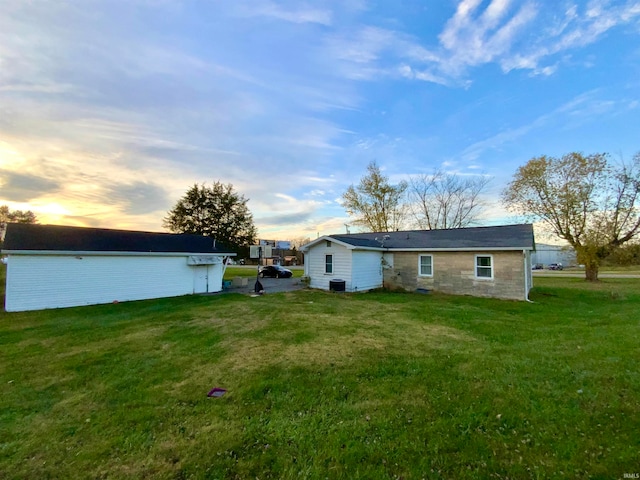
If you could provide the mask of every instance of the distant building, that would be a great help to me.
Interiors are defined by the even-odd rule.
[[[576,265],[577,263],[575,250],[569,246],[564,246],[536,243],[536,250],[532,254],[532,264],[541,264],[544,266],[554,263],[559,263],[565,266]]]
[[[292,250],[290,241],[274,240],[269,240],[259,239],[257,245],[250,246],[250,258],[264,265],[285,265],[290,266],[301,265],[303,262],[303,256],[300,252],[299,256],[296,251]]]

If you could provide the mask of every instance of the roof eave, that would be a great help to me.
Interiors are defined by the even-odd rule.
[[[228,252],[161,252],[147,251],[143,252],[137,251],[98,251],[66,250],[1,250],[1,254],[6,255],[47,255],[70,256],[78,256],[82,255],[87,256],[173,256],[201,255],[216,256],[236,256],[236,253]]]
[[[358,251],[362,250],[369,251],[392,252],[422,252],[426,251],[435,252],[463,252],[486,251],[511,251],[534,250],[534,247],[490,247],[480,246],[474,247],[454,248],[450,247],[446,248],[418,247],[409,247],[405,248],[399,247],[376,247],[356,246],[335,241],[350,249]],[[304,253],[309,250],[303,250]]]
[[[421,247],[399,248],[394,248],[392,247],[383,249],[386,251],[395,252],[416,252],[421,251],[462,252],[485,251],[512,251],[533,250],[533,247],[496,247],[476,246],[474,247],[452,248],[453,247],[441,248]]]
[[[330,241],[345,247],[345,248],[352,249],[358,248],[357,247],[349,243],[338,240],[333,237],[329,236],[323,236],[303,246],[300,250],[304,253],[308,252],[310,249],[319,244],[323,241]]]

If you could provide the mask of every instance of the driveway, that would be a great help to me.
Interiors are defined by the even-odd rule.
[[[259,280],[263,287],[265,294],[298,290],[304,288],[304,287],[299,278],[291,277],[293,278],[260,278]],[[232,286],[225,292],[234,293],[255,293],[255,289],[256,277],[248,278],[248,286],[236,287]]]

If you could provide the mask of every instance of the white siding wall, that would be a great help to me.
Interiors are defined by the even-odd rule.
[[[334,279],[344,280],[346,290],[351,292],[351,271],[352,261],[351,250],[332,241],[330,248],[326,246],[326,242],[321,242],[310,248],[305,257],[305,269],[306,273],[310,278],[310,287],[320,289],[329,290],[329,282]],[[333,254],[333,273],[325,274],[325,255]]]
[[[222,285],[224,273],[224,267],[222,263],[218,264],[208,266],[208,292],[218,292],[222,291]]]
[[[382,258],[382,252],[364,251],[352,251],[352,257],[353,261],[352,266],[352,283],[351,288],[347,291],[364,291],[382,287],[383,285],[382,266],[381,262]]]
[[[9,255],[7,269],[7,283],[5,307],[7,311],[17,311],[64,307],[175,296],[194,293],[196,270],[187,264],[187,256],[84,256],[79,257],[64,255]],[[206,267],[208,275],[208,291],[220,291],[222,284],[222,265],[211,265]]]
[[[527,288],[525,294],[526,299],[530,291],[533,286],[533,281],[532,266],[533,264],[531,251],[525,251],[525,257],[526,261],[525,266],[525,275],[527,276],[526,281]]]

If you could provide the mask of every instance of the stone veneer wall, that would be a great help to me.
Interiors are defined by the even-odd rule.
[[[522,251],[490,252],[477,251],[479,252],[393,252],[393,267],[384,270],[384,287],[392,289],[404,289],[408,291],[415,291],[418,287],[445,293],[520,300],[525,300],[525,265]],[[494,279],[479,279],[475,277],[475,255],[492,255]],[[418,263],[420,254],[428,254],[433,256],[433,277],[418,276]]]

